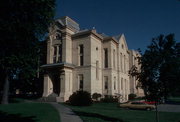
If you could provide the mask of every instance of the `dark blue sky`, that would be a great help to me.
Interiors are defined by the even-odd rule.
[[[80,24],[80,29],[91,29],[94,27],[96,28],[97,32],[112,36],[112,35],[116,35],[124,33],[129,49],[136,49],[141,48],[142,50],[146,49],[146,46],[150,44],[151,39],[161,34],[165,34],[174,33],[176,40],[180,41],[180,1],[176,0],[57,0],[56,17],[54,18],[58,18],[62,16],[68,16],[73,19]]]

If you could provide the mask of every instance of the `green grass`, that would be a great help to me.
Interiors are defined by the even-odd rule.
[[[0,122],[7,122],[11,121],[24,122],[59,122],[60,120],[59,115],[55,108],[53,108],[50,104],[44,103],[39,103],[25,102],[21,102],[19,103],[11,103],[7,105],[0,105]]]
[[[155,111],[151,111],[133,110],[127,110],[117,107],[117,104],[113,103],[97,103],[87,107],[67,106],[71,108],[72,108],[74,112],[78,114],[85,122],[102,122],[106,121],[121,122],[155,122]],[[159,112],[159,122],[180,122],[180,113],[161,112]]]
[[[178,102],[180,103],[180,97],[172,97],[168,98],[169,101]]]

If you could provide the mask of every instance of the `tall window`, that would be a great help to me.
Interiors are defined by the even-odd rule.
[[[126,73],[126,58],[124,54],[124,73]]]
[[[99,79],[99,61],[96,61],[96,79]]]
[[[121,72],[123,71],[122,64],[123,66],[122,60],[123,62],[122,57],[123,59],[122,54],[121,52],[120,57],[120,62]]]
[[[55,39],[60,40],[62,39],[61,33],[59,33],[55,35]]]
[[[121,90],[123,90],[123,78],[121,78]]]
[[[54,50],[53,59],[53,63],[56,63],[56,59],[57,51],[57,46],[54,46]]]
[[[55,45],[54,48],[53,59],[53,63],[62,62],[62,41],[59,45]]]
[[[113,68],[115,68],[115,48],[113,51]]]
[[[53,39],[59,42],[58,44],[54,45],[53,59],[53,63],[62,62],[62,37],[61,32],[57,31],[58,33],[57,32],[54,36],[53,34]]]
[[[114,90],[116,90],[116,77],[114,77]]]
[[[79,90],[83,90],[83,75],[79,75]]]
[[[121,45],[122,49],[124,49],[124,45],[123,44]]]
[[[61,41],[58,47],[59,51],[58,49],[58,62],[62,62],[62,41]]]
[[[107,90],[108,88],[108,76],[104,76],[104,89]]]
[[[83,66],[84,64],[84,58],[83,60],[84,56],[83,58],[84,54],[84,49],[83,45],[79,45],[79,59],[80,63],[79,61],[80,66]]]
[[[104,50],[104,67],[107,68],[108,68],[108,49],[106,47]]]
[[[124,81],[125,85],[125,89],[126,91],[127,87],[126,79]]]

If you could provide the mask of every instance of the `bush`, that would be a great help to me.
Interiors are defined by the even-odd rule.
[[[130,100],[131,100],[135,99],[137,95],[136,94],[132,94],[132,93],[128,95],[129,99]]]
[[[114,102],[118,102],[118,98],[116,97],[114,98],[113,96],[109,95],[105,95],[105,97],[101,99],[101,102],[110,103]]]
[[[97,102],[98,99],[98,97],[99,99],[102,95],[98,93],[94,93],[92,96],[92,98],[96,100]]]
[[[81,91],[77,91],[72,94],[69,98],[69,102],[71,105],[78,106],[88,106],[92,104],[92,101],[90,93],[89,93],[86,91],[85,91],[79,90]]]

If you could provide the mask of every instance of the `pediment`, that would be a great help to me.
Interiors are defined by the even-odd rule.
[[[118,42],[119,40],[119,46],[121,49],[125,49],[128,50],[128,45],[127,47],[126,39],[124,35],[125,34],[122,34],[119,39]]]

